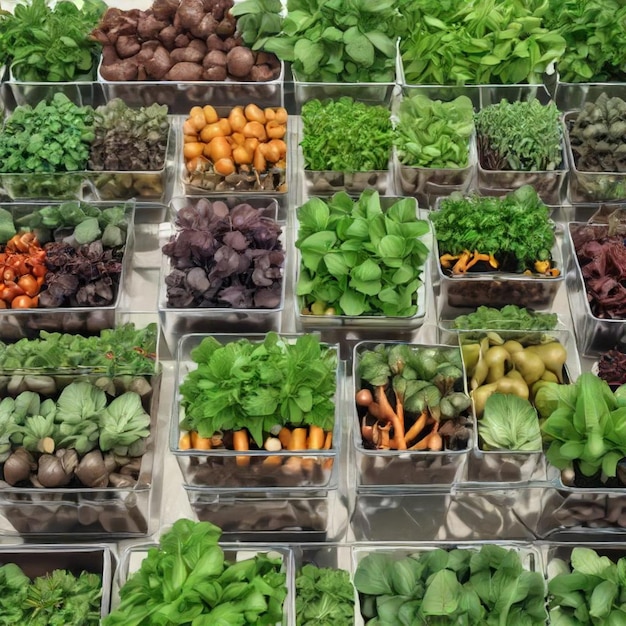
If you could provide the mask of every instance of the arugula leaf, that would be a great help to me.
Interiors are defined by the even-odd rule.
[[[506,305],[499,309],[487,306],[480,306],[473,312],[457,316],[453,321],[454,328],[467,330],[476,329],[507,330],[552,330],[557,327],[558,319],[557,314],[534,311],[514,305]]]

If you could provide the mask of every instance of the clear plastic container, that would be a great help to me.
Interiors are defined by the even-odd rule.
[[[331,449],[325,450],[308,450],[295,452],[282,449],[276,452],[269,452],[263,449],[244,452],[227,449],[197,450],[183,450],[179,448],[181,412],[180,395],[177,391],[173,398],[169,450],[175,455],[183,475],[184,484],[189,487],[236,489],[240,490],[261,487],[268,489],[279,487],[293,488],[316,487],[334,488],[337,484],[339,468],[339,453],[342,431],[343,365],[339,360],[336,375],[337,384],[335,418]],[[177,389],[189,373],[198,366],[191,358],[190,353],[208,335],[190,334],[182,337],[178,345],[176,363],[175,381]],[[241,339],[248,339],[252,342],[263,342],[265,335],[223,335],[212,335],[218,341],[224,344]],[[299,335],[280,333],[285,341],[294,341]],[[328,346],[333,350],[337,351],[337,346]]]
[[[380,338],[393,339],[387,334],[397,332],[403,334],[415,329],[424,324],[430,291],[429,282],[430,269],[429,265],[432,254],[432,235],[430,231],[421,239],[429,249],[428,257],[421,273],[422,284],[417,289],[416,298],[417,312],[411,317],[395,317],[367,315],[356,316],[340,315],[318,315],[302,313],[305,305],[303,297],[297,296],[293,298],[294,302],[297,328],[306,332],[319,331],[324,332],[336,330],[341,331],[343,338],[348,333],[351,340],[371,338],[373,334]],[[385,211],[403,198],[391,196],[380,197],[381,208]],[[301,264],[301,253],[296,249],[294,285],[297,285]],[[416,201],[415,206],[417,219],[425,220],[427,216],[425,212],[418,209]],[[295,232],[297,237],[298,225],[296,220]]]
[[[376,170],[360,172],[344,172],[304,170],[304,184],[306,194],[310,196],[319,195],[331,195],[339,191],[345,191],[350,194],[358,194],[367,189],[375,189],[382,195],[386,194],[390,187],[392,178],[390,170]]]
[[[114,560],[110,549],[107,545],[86,544],[82,545],[72,544],[58,544],[54,545],[34,544],[25,545],[6,545],[0,546],[0,565],[11,563],[18,565],[30,579],[50,574],[56,570],[67,570],[77,577],[84,571],[99,575],[102,581],[101,614],[102,619],[108,614],[111,600],[111,589],[113,574]]]
[[[0,341],[15,341],[24,337],[38,337],[41,330],[52,332],[68,332],[93,335],[104,329],[114,327],[122,310],[125,294],[126,284],[131,271],[134,247],[134,230],[135,200],[117,203],[124,206],[127,225],[125,248],[122,260],[122,269],[113,303],[107,306],[70,306],[54,308],[0,309]],[[53,206],[55,202],[47,203],[3,205],[5,209],[10,210],[15,216],[27,214],[45,206]],[[107,203],[89,202],[90,205],[105,208],[116,206],[116,203]]]
[[[480,421],[474,409],[477,435],[474,440],[474,446],[468,458],[466,481],[482,483],[514,483],[553,480],[556,476],[554,469],[548,466],[543,450],[531,451],[507,450],[485,450],[480,435]],[[516,331],[486,330],[484,331],[457,331],[459,343],[463,346],[469,343],[477,344],[484,338],[496,333],[504,341],[513,340],[525,346],[541,344],[554,340],[561,344],[567,352],[567,360],[564,367],[564,382],[574,382],[582,372],[574,336],[570,330],[534,331]],[[467,370],[467,363],[464,358],[464,364]],[[462,356],[466,354],[462,349]]]
[[[88,174],[84,171],[78,172],[38,173],[0,173],[0,186],[11,200],[17,201],[26,200],[41,200],[48,199],[55,200],[82,199],[89,188],[88,183]]]
[[[287,272],[283,269],[281,300],[278,306],[272,309],[239,309],[226,307],[202,308],[189,308],[167,307],[167,286],[164,280],[171,270],[170,258],[162,254],[159,281],[159,291],[158,310],[162,333],[170,351],[174,353],[178,342],[183,335],[195,333],[256,333],[280,330],[285,304],[285,295],[288,278]],[[223,200],[231,208],[241,203],[245,202],[256,208],[266,208],[268,216],[276,219],[278,211],[278,202],[270,198],[229,196],[211,198],[212,201]],[[200,198],[172,198],[170,205],[170,233],[176,232],[175,227],[176,213],[185,206],[195,206]],[[284,228],[282,238],[285,255],[289,254]],[[160,237],[159,249],[168,241],[169,237]]]
[[[187,115],[191,107],[200,103],[209,103],[214,106],[228,106],[245,105],[252,102],[263,108],[273,106],[284,106],[284,63],[280,62],[280,74],[273,80],[265,82],[246,82],[230,80],[222,81],[190,81],[186,82],[168,81],[108,81],[103,78],[100,71],[101,61],[98,70],[98,80],[102,87],[106,101],[119,97],[130,106],[148,106],[154,103],[167,105],[170,115]]]
[[[604,319],[596,317],[592,312],[581,268],[575,251],[571,233],[574,228],[585,226],[585,223],[571,222],[566,225],[564,240],[568,261],[567,279],[566,280],[567,292],[574,329],[580,354],[586,357],[596,357],[613,348],[626,330],[626,319]]]
[[[163,167],[158,170],[116,171],[104,170],[100,171],[88,170],[87,178],[91,183],[96,197],[103,201],[116,201],[134,198],[138,201],[157,202],[165,202],[166,196],[168,179],[172,174],[169,162],[175,158],[176,146],[176,140],[174,126],[170,123],[168,128],[166,145],[163,157]]]
[[[533,186],[544,203],[551,205],[560,205],[564,198],[565,182],[568,175],[568,162],[565,147],[562,152],[562,161],[560,167],[552,171],[535,171],[529,172],[505,170],[489,170],[482,167],[480,159],[480,150],[478,156],[476,184],[479,193],[492,196],[494,191],[507,193],[527,184]]]
[[[356,482],[358,487],[370,487],[385,488],[406,492],[415,489],[447,487],[458,482],[464,474],[469,452],[472,448],[473,434],[473,418],[468,414],[467,426],[471,433],[466,448],[455,450],[432,451],[424,450],[387,450],[371,449],[365,446],[361,433],[359,414],[354,400],[357,390],[361,388],[361,380],[358,373],[361,356],[365,353],[386,342],[365,341],[357,344],[354,349],[352,378],[353,382],[350,395],[352,441],[356,471]],[[410,346],[414,347],[450,350],[452,346],[434,345],[411,343]],[[463,374],[462,391],[467,394],[466,378]],[[385,344],[391,346],[398,342],[390,342]]]
[[[441,255],[436,237],[436,230],[434,226],[434,250],[433,254],[434,280],[440,289],[438,308],[439,317],[445,319],[453,318],[467,310],[473,310],[482,305],[500,307],[511,304],[536,310],[550,309],[560,287],[565,281],[565,273],[561,245],[556,237],[551,252],[553,265],[561,271],[557,277],[547,277],[494,271],[490,272],[480,272],[451,275],[445,273],[439,261]]]
[[[224,539],[229,541],[290,542],[296,543],[334,541],[342,538],[346,528],[337,522],[346,515],[340,515],[341,503],[337,488],[321,490],[315,488],[296,490],[283,488],[248,490],[213,490],[185,487],[192,511],[198,520],[211,522],[222,529]]]
[[[563,116],[566,129],[565,139],[570,171],[568,190],[569,201],[575,205],[580,204],[622,200],[626,200],[626,172],[596,172],[582,171],[577,168],[569,135],[569,129],[576,119],[579,113],[578,111],[570,111]],[[626,92],[622,95],[626,97]]]
[[[475,138],[472,134],[469,145],[469,159],[467,167],[442,169],[436,168],[413,167],[402,164],[398,158],[396,148],[393,152],[392,167],[395,189],[408,196],[414,196],[417,200],[420,207],[434,208],[438,198],[447,196],[454,192],[466,193],[473,183],[477,164]]]
[[[281,557],[283,562],[282,569],[286,576],[286,586],[287,594],[283,606],[283,621],[273,626],[289,626],[296,622],[292,616],[294,611],[294,565],[292,547],[274,544],[249,543],[244,545],[230,542],[220,542],[219,544],[223,551],[225,560],[231,563],[253,558],[259,553],[270,554],[274,557]],[[131,575],[140,569],[142,562],[148,555],[149,550],[159,546],[154,543],[146,543],[127,547],[122,554],[115,577],[116,587],[121,588],[128,580]],[[114,596],[111,608],[114,611],[119,603],[119,598]]]
[[[564,111],[572,111],[582,109],[584,105],[587,101],[595,101],[602,93],[606,93],[610,97],[615,97],[626,98],[626,83],[615,82],[595,83],[584,82],[578,83],[571,83],[563,82],[559,79],[557,83],[555,98],[555,102],[559,110]]]
[[[56,488],[13,487],[0,480],[0,519],[8,524],[0,524],[0,535],[54,538],[58,537],[118,539],[145,536],[152,532],[152,485],[156,471],[155,456],[161,375],[149,376],[145,375],[152,388],[142,399],[143,408],[150,414],[150,435],[146,451],[141,458],[139,474],[135,485],[126,488],[112,487],[96,488],[81,486],[71,486]],[[61,375],[49,374],[63,385],[79,380],[95,382],[102,374],[88,374],[67,370]]]

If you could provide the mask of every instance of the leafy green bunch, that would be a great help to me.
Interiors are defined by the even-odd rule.
[[[119,325],[113,329],[102,330],[99,335],[87,337],[68,333],[52,333],[41,330],[37,339],[23,338],[14,343],[0,343],[0,372],[11,373],[15,371],[56,372],[62,370],[79,370],[83,372],[100,372],[112,375],[133,374],[151,374],[155,372],[155,358],[157,334],[157,325],[153,323],[143,328],[137,329],[133,323]]]
[[[199,365],[189,372],[180,386],[181,405],[185,415],[180,428],[197,431],[203,437],[210,437],[218,431],[238,430],[246,428],[258,446],[262,447],[265,436],[278,425],[316,425],[330,432],[334,427],[337,355],[335,350],[321,343],[318,337],[309,334],[298,337],[293,343],[274,332],[269,332],[261,343],[243,339],[222,344],[212,337],[205,338],[191,353],[192,360]]]
[[[354,620],[355,593],[348,571],[341,569],[325,568],[308,563],[299,570],[295,580],[296,602],[296,626],[336,626],[340,624],[352,624]]]
[[[500,268],[512,267],[512,271],[522,272],[527,269],[533,270],[535,260],[551,260],[551,250],[555,241],[554,225],[549,218],[548,208],[540,199],[533,187],[526,185],[501,198],[472,196],[465,197],[455,192],[441,202],[440,210],[431,213],[430,218],[434,225],[440,254],[460,255],[464,250],[477,250],[486,254],[493,254],[500,263]]]
[[[558,322],[558,314],[534,311],[514,305],[506,305],[499,309],[486,306],[481,306],[471,313],[459,315],[453,320],[454,328],[467,330],[478,329],[509,330],[551,330],[555,328]]]
[[[626,595],[626,558],[621,558],[614,562],[606,556],[601,556],[593,549],[585,547],[573,547],[569,563],[561,559],[553,559],[549,564],[548,597],[551,624],[562,624],[570,626],[585,626],[589,624],[596,626],[610,626],[626,623],[626,610],[624,606],[624,599]]]
[[[79,171],[86,169],[89,153],[89,146],[94,137],[93,122],[93,109],[88,106],[81,107],[73,103],[62,92],[58,92],[48,101],[41,101],[34,108],[29,105],[19,105],[7,119],[0,133],[0,172],[7,173]]]
[[[315,171],[355,172],[387,169],[393,140],[393,132],[389,109],[383,106],[364,104],[346,96],[334,100],[321,101],[316,99],[307,101],[303,106],[301,111],[303,131],[301,145],[304,158],[305,169]]]
[[[548,461],[559,469],[573,468],[574,463],[583,476],[592,477],[601,470],[604,480],[616,476],[618,462],[626,456],[626,387],[622,386],[613,393],[607,382],[590,373],[584,373],[571,385],[546,384],[536,393],[535,404],[544,420],[542,427],[543,438],[549,445],[545,455]]]
[[[181,518],[160,538],[159,546],[149,550],[138,571],[132,574],[120,589],[120,605],[101,622],[103,626],[139,626],[143,624],[153,624],[189,626],[241,626],[280,623],[283,619],[283,604],[287,595],[287,584],[281,557],[260,552],[251,557],[231,562],[218,543],[222,530],[208,522],[196,522]]]
[[[354,584],[361,597],[361,612],[367,623],[383,626],[399,624],[419,624],[458,625],[497,624],[501,626],[543,626],[547,620],[545,601],[545,582],[541,573],[524,570],[518,551],[495,545],[485,545],[478,549],[436,549],[396,558],[392,554],[381,552],[369,553],[359,562],[354,575]]]
[[[297,209],[299,228],[295,246],[301,251],[301,265],[295,294],[304,299],[305,307],[313,306],[316,302],[335,309],[337,315],[384,315],[396,317],[408,317],[417,314],[417,290],[422,283],[420,277],[428,255],[428,248],[421,238],[429,232],[428,223],[417,218],[414,199],[402,199],[383,211],[378,192],[366,191],[356,201],[342,191],[326,201],[314,197]]]
[[[6,563],[0,567],[0,623],[5,624],[27,624],[31,626],[96,626],[100,623],[102,588],[102,576],[84,571],[77,576],[66,570],[54,570],[48,574],[31,579],[27,577],[19,566],[13,563]]]
[[[493,170],[536,171],[551,171],[559,168],[562,164],[562,131],[559,111],[553,102],[543,106],[538,100],[508,102],[505,98],[500,103],[487,106],[475,114],[479,161],[484,169]]]
[[[278,33],[276,18],[267,16],[278,13],[278,5],[264,0],[249,0],[233,8],[233,14],[238,16],[244,38],[255,49],[262,49],[274,53],[282,60],[291,62],[293,70],[298,78],[305,81],[336,82],[389,82],[395,80],[396,40],[404,31],[404,21],[398,9],[396,0],[288,0],[286,17],[282,23],[282,29]]]
[[[409,34],[401,39],[400,46],[406,82],[410,84],[496,84],[541,83],[543,74],[565,51],[565,41],[559,30],[546,24],[544,16],[548,8],[548,0],[514,0],[507,2],[496,0],[472,0],[464,2],[445,0],[401,0],[400,9],[407,21]]]
[[[560,81],[569,82],[597,82],[624,81],[626,77],[626,4],[620,0],[549,0],[549,9],[545,16],[546,27],[559,33],[566,41],[565,51],[557,63]]]
[[[420,94],[403,98],[398,111],[398,121],[396,125],[394,142],[400,162],[411,167],[440,168],[462,168],[468,166],[469,156],[469,141],[474,129],[474,112],[471,100],[466,96],[460,96],[449,102],[434,100]]]
[[[143,408],[140,396],[132,391],[128,391],[110,400],[102,389],[87,381],[76,381],[64,388],[57,400],[46,398],[33,391],[24,391],[15,398],[6,397],[0,403],[0,460],[5,460],[7,439],[15,446],[22,446],[32,452],[39,452],[43,439],[48,438],[53,440],[56,448],[70,448],[82,455],[97,447],[103,451],[111,450],[122,456],[140,456],[144,452],[146,440],[150,433],[150,416]]]
[[[60,82],[80,79],[94,80],[97,63],[99,44],[90,38],[90,32],[96,26],[107,7],[106,3],[101,0],[85,0],[80,8],[73,2],[62,0],[51,6],[48,0],[24,0],[15,6],[14,13],[0,12],[0,62],[10,65],[13,76],[17,81],[40,82]]]

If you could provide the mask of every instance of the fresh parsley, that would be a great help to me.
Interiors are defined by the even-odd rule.
[[[247,429],[257,446],[262,447],[265,436],[277,426],[315,425],[332,432],[334,426],[337,358],[336,350],[320,342],[319,337],[307,334],[300,336],[292,342],[271,331],[261,343],[243,339],[222,344],[212,337],[206,337],[191,353],[191,358],[198,365],[196,369],[189,372],[180,386],[181,404],[185,415],[181,427],[186,430],[195,430],[203,437],[210,437],[218,431]]]

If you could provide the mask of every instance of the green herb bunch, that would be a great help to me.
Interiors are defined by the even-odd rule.
[[[496,0],[472,0],[464,2],[445,0],[401,0],[400,9],[408,23],[409,35],[400,39],[400,47],[406,81],[410,84],[496,84],[541,83],[543,74],[565,51],[565,41],[557,27],[547,25],[543,18],[548,6],[548,0],[513,0],[507,3]]]
[[[210,437],[218,431],[247,429],[257,446],[262,447],[264,439],[277,426],[317,425],[327,431],[333,431],[335,415],[335,404],[337,355],[335,350],[321,343],[318,337],[311,335],[300,336],[292,343],[273,332],[269,332],[261,343],[242,339],[222,344],[212,337],[205,338],[191,353],[191,358],[199,367],[189,372],[180,386],[181,405],[185,415],[180,428],[197,431],[203,437]]]
[[[393,317],[409,317],[417,314],[417,291],[422,282],[420,277],[428,255],[428,248],[420,238],[429,233],[428,223],[417,218],[414,199],[402,199],[383,211],[378,192],[366,191],[356,201],[342,191],[326,201],[314,197],[297,209],[299,228],[295,246],[301,251],[301,265],[295,294],[303,299],[305,307],[315,314],[329,312],[339,315],[385,315]]]
[[[157,334],[157,325],[153,323],[137,330],[133,323],[119,325],[113,329],[102,330],[99,335],[87,337],[68,333],[52,333],[41,330],[37,339],[23,338],[14,343],[0,343],[0,372],[26,371],[37,371],[80,370],[86,372],[103,372],[111,375],[134,374],[150,374],[155,372],[155,358]]]
[[[287,595],[286,574],[282,571],[283,559],[279,556],[260,552],[242,560],[230,561],[218,543],[221,533],[219,528],[210,523],[179,519],[160,539],[158,548],[150,548],[138,571],[130,575],[119,591],[121,600],[117,608],[102,621],[103,626],[130,626],[142,624],[177,624],[181,626],[209,626],[277,624],[284,620],[283,604]]]
[[[306,170],[321,171],[356,172],[375,170],[386,170],[393,141],[393,131],[389,111],[386,107],[358,102],[349,97],[342,97],[336,100],[321,101],[316,99],[306,102],[302,108],[303,137],[301,142]]]
[[[523,272],[527,269],[533,271],[535,261],[551,259],[551,250],[555,241],[554,224],[549,218],[549,209],[540,199],[533,187],[526,185],[501,198],[472,196],[466,198],[456,191],[441,202],[440,210],[431,213],[430,218],[434,225],[440,254],[460,255],[466,250],[476,250],[496,257],[503,271]]]
[[[557,63],[559,79],[565,82],[605,82],[626,80],[626,4],[620,0],[548,0],[549,8],[545,16],[545,22],[548,28],[555,30],[561,34],[566,43],[565,51]]]
[[[480,306],[473,312],[457,316],[454,320],[454,328],[467,330],[480,329],[507,330],[551,330],[555,328],[558,322],[558,316],[554,313],[547,313],[534,311],[514,305],[507,305],[499,309],[486,306]]]
[[[106,3],[101,0],[85,0],[80,8],[73,2],[62,0],[51,7],[48,0],[25,0],[17,4],[13,14],[5,11],[0,13],[0,62],[10,65],[13,76],[17,81],[42,82],[54,82],[71,81],[79,79],[94,80],[99,48],[99,44],[90,38],[90,32],[96,26],[107,7]]]
[[[504,98],[500,103],[488,106],[476,113],[475,118],[479,160],[483,168],[489,170],[536,171],[551,171],[559,168],[562,163],[562,130],[559,120],[560,114],[555,104],[542,105],[538,100],[509,102]]]
[[[32,626],[96,626],[100,623],[102,586],[101,576],[93,573],[83,572],[76,576],[65,570],[55,570],[45,575],[30,580],[24,573],[19,566],[13,563],[8,563],[0,567],[0,622],[4,624],[20,624]]]
[[[474,128],[474,114],[472,102],[467,96],[460,96],[450,102],[443,102],[439,100],[432,100],[420,93],[403,99],[399,108],[394,141],[400,162],[411,167],[438,168],[462,168],[468,166],[469,156],[469,141]]]
[[[573,547],[569,562],[557,558],[550,561],[548,565],[548,596],[550,623],[555,625],[582,626],[589,624],[600,626],[616,625],[626,623],[626,609],[623,600],[626,590],[626,558],[620,558],[615,562],[606,556],[601,556],[593,549],[585,547]]]
[[[396,46],[397,38],[405,32],[405,23],[398,9],[396,0],[288,0],[286,16],[279,31],[276,15],[280,10],[277,3],[267,0],[246,0],[231,11],[239,17],[242,33],[245,41],[255,49],[263,49],[276,54],[280,59],[290,62],[297,77],[305,81],[336,82],[391,82],[395,80]]]
[[[0,133],[0,172],[7,173],[42,172],[46,173],[84,170],[87,164],[90,144],[94,137],[93,123],[93,108],[87,106],[83,107],[74,104],[62,92],[58,92],[48,101],[41,101],[34,108],[29,105],[18,106],[6,121]]]
[[[509,626],[543,626],[548,621],[545,603],[545,582],[540,572],[524,570],[519,552],[496,545],[485,545],[478,549],[435,549],[396,558],[391,554],[380,552],[369,553],[359,562],[354,575],[354,584],[361,597],[361,612],[367,623],[386,624],[427,624],[458,625],[499,624]]]

